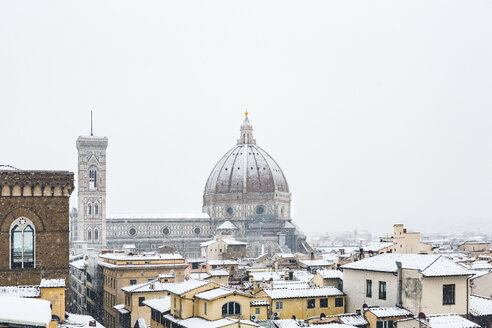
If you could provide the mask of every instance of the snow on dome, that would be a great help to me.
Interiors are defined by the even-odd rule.
[[[234,224],[229,221],[226,221],[220,225],[217,229],[218,230],[238,230],[238,229]]]
[[[236,146],[230,150],[221,158],[212,171],[207,181],[204,192],[205,195],[214,194],[240,193],[251,192],[289,192],[287,181],[281,169],[272,157],[265,151],[256,145],[256,141],[253,139],[252,134],[253,129],[247,116],[244,122],[241,126],[241,135]]]

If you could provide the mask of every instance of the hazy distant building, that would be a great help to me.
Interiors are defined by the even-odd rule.
[[[86,241],[89,247],[101,249],[106,246],[106,151],[108,143],[107,137],[99,137],[91,135],[89,136],[81,136],[77,139],[78,161],[78,204],[77,221],[76,225],[71,225],[74,227],[73,238],[78,241]]]
[[[112,249],[121,249],[126,244],[134,244],[138,250],[155,250],[164,243],[187,257],[200,257],[200,244],[213,238],[216,233],[216,228],[226,221],[231,221],[237,228],[237,240],[248,243],[247,256],[257,256],[264,252],[271,254],[279,252],[310,252],[311,248],[306,242],[306,238],[291,221],[291,195],[286,178],[278,165],[269,154],[257,146],[252,134],[253,129],[246,114],[236,146],[228,152],[215,166],[207,181],[203,196],[203,213],[185,214],[143,215],[106,215],[106,149],[108,141],[106,137],[81,136],[77,141],[79,168],[79,205],[77,218],[74,224],[73,239],[87,242],[89,248],[105,247]],[[72,242],[73,248],[81,248],[85,246]]]

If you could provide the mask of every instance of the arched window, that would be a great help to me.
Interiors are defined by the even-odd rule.
[[[97,173],[96,169],[90,169],[89,172],[89,187],[92,188],[96,188],[97,186]]]
[[[92,208],[91,204],[88,204],[88,215],[91,215],[92,213]]]
[[[92,238],[92,234],[90,228],[87,233],[88,238],[89,242]]]
[[[222,308],[222,314],[223,316],[234,315],[240,315],[241,313],[241,306],[239,303],[235,302],[227,302],[229,303],[225,303]]]
[[[94,214],[97,215],[98,215],[99,211],[99,209],[98,204],[95,204],[94,207]]]
[[[35,261],[35,234],[34,225],[29,219],[22,217],[16,220],[12,223],[10,232],[11,236],[11,268],[33,268]]]
[[[94,240],[97,241],[98,239],[98,231],[99,230],[95,229],[94,234]]]

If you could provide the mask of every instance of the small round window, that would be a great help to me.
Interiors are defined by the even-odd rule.
[[[168,227],[164,227],[166,228],[163,228],[162,232],[163,234],[168,235],[170,233],[170,229]]]
[[[194,229],[194,233],[198,235],[198,233],[199,235],[201,231],[199,227],[197,227]]]
[[[226,211],[229,216],[232,216],[233,212],[234,212],[232,207],[228,207]]]
[[[264,207],[262,206],[258,206],[256,209],[256,214],[263,214],[264,212]]]
[[[136,235],[136,229],[132,227],[133,228],[130,228],[128,233],[130,233],[128,234],[132,236]]]

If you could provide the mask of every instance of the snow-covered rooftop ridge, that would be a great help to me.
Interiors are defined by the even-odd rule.
[[[413,316],[412,312],[400,307],[371,307],[367,310],[372,313],[377,317],[380,318],[394,317]]]
[[[363,251],[370,252],[376,252],[391,246],[395,244],[392,242],[375,242],[362,247]]]
[[[174,283],[170,284],[169,288],[167,290],[172,293],[178,295],[180,295],[192,290],[206,285],[212,283],[208,281],[195,280],[191,279],[190,280],[182,282]]]
[[[298,288],[300,289],[292,288],[270,289],[264,289],[263,291],[272,299],[302,298],[309,297],[319,297],[340,296],[344,296],[343,292],[332,286],[327,287],[309,288]]]
[[[190,274],[190,278],[196,280],[201,280],[209,278],[211,276],[208,273],[204,272],[193,272],[191,273]]]
[[[146,215],[138,214],[112,214],[107,216],[107,220],[116,219],[143,219],[141,220],[148,219],[210,219],[210,216],[206,213],[167,213],[163,214],[150,214]]]
[[[278,253],[274,255],[275,257],[284,258],[295,258],[294,254],[290,253]]]
[[[470,314],[471,314],[478,317],[483,316],[491,316],[492,314],[492,298],[482,297],[484,296],[471,295],[470,298]]]
[[[339,270],[318,270],[317,273],[318,274],[324,279],[342,279],[343,281],[343,272]]]
[[[355,262],[347,264],[342,266],[343,269],[351,269],[397,273],[397,266],[396,262],[400,262],[403,269],[418,270],[425,276],[464,276],[472,274],[468,270],[448,259],[440,255],[403,254],[383,254],[371,257]]]
[[[155,279],[143,283],[132,285],[126,286],[122,288],[121,289],[126,292],[136,293],[145,292],[149,292],[168,291],[170,286],[174,284],[175,283],[168,283],[170,282],[162,283],[159,279]]]
[[[259,325],[251,321],[247,320],[242,320],[230,318],[225,318],[212,321],[207,320],[200,317],[193,317],[186,319],[182,320],[174,318],[172,315],[168,314],[163,316],[163,317],[172,322],[174,322],[183,327],[188,328],[218,328],[230,326],[236,323],[240,322],[239,324],[242,328],[243,324],[254,327],[260,327]]]
[[[218,265],[216,266],[225,265],[235,265],[239,264],[239,262],[235,260],[210,260],[206,262],[210,265]]]
[[[33,298],[40,297],[40,290],[39,286],[0,286],[0,296],[16,297],[29,298]]]
[[[69,265],[70,265],[80,270],[83,270],[85,267],[85,260],[83,259],[78,259],[80,260],[76,260],[69,263]]]
[[[200,243],[200,247],[206,247],[213,244],[217,242],[217,240],[213,239],[211,240]]]
[[[302,321],[299,321],[295,319],[282,319],[280,320],[272,320],[272,323],[274,323],[274,327],[283,328],[298,328],[303,326]],[[313,325],[313,327],[320,328],[356,328],[355,326],[348,324],[343,323],[331,322],[332,323],[318,324]]]
[[[0,164],[0,171],[18,171],[21,170],[15,167],[7,164],[6,164]]]
[[[19,325],[47,327],[51,321],[51,303],[46,300],[28,298],[10,297],[0,296],[0,317],[2,322],[15,326]],[[26,309],[30,310],[28,311],[28,315],[26,315]]]
[[[217,230],[238,230],[238,229],[233,223],[229,221],[226,221],[217,227]]]
[[[363,315],[355,313],[345,313],[347,314],[341,314],[337,316],[342,323],[355,326],[367,325],[368,327],[369,323],[368,322]]]
[[[177,253],[157,253],[154,252],[150,253],[135,254],[117,253],[106,253],[98,256],[105,259],[116,260],[130,261],[147,260],[184,260],[183,256]]]
[[[170,296],[165,296],[158,298],[145,300],[143,303],[149,307],[162,313],[169,311],[170,311],[171,305]]]
[[[269,281],[270,279],[275,280],[279,280],[281,279],[281,275],[279,273],[275,272],[252,272],[251,274],[253,282],[254,281]]]
[[[42,279],[40,284],[40,288],[56,288],[65,287],[65,279]]]

